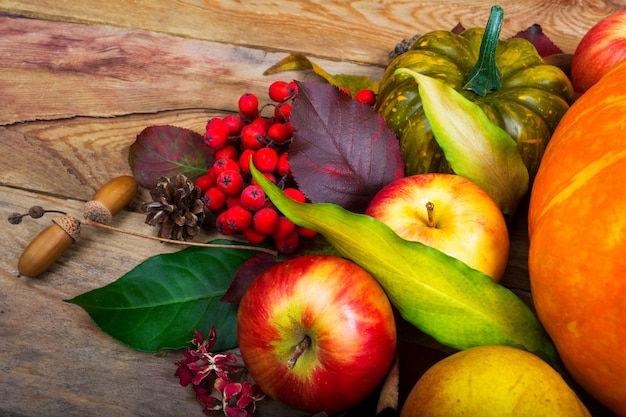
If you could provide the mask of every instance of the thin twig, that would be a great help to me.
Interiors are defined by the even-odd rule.
[[[193,242],[162,238],[155,236],[147,235],[119,228],[88,220],[81,221],[81,224],[93,226],[126,234],[138,237],[159,241],[161,242],[181,245],[201,247],[220,248],[235,249],[252,250],[267,253],[273,256],[278,256],[278,251],[258,246],[236,245],[225,244],[203,243]]]

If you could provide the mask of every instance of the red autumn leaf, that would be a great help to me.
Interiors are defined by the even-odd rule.
[[[319,235],[314,237],[301,240],[296,251],[290,254],[281,254],[279,259],[266,253],[259,253],[254,255],[242,263],[235,274],[227,291],[219,300],[223,302],[238,304],[248,287],[256,277],[270,268],[286,260],[301,256],[312,254],[324,254],[337,255],[337,251],[333,247],[323,236]]]
[[[298,95],[292,107],[291,120],[294,131],[293,141],[289,148],[289,161],[293,176],[300,189],[310,201],[317,203],[334,203],[354,212],[362,212],[376,192],[393,180],[404,176],[404,165],[397,138],[381,116],[371,107],[354,99],[336,87],[328,84],[298,82]]]
[[[232,280],[230,285],[226,292],[220,299],[221,302],[238,304],[243,296],[249,285],[253,282],[255,278],[266,270],[279,263],[279,260],[275,257],[266,253],[259,253],[254,255],[243,263],[238,269]]]
[[[159,125],[145,128],[137,137],[136,141],[130,146],[129,155],[129,163],[134,176],[140,185],[151,190],[155,186],[160,177],[172,177],[178,174],[183,174],[192,180],[206,173],[208,169],[214,163],[214,158],[209,148],[204,144],[202,135],[188,129],[167,125]]]
[[[562,50],[556,46],[548,36],[543,33],[542,28],[539,24],[534,24],[523,31],[518,32],[514,37],[526,39],[534,45],[541,57],[562,53]]]

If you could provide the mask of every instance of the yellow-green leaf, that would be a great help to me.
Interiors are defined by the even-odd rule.
[[[507,132],[491,121],[482,109],[453,88],[441,81],[405,68],[400,68],[395,72],[412,76],[417,82],[424,111],[437,142],[444,152],[445,156],[455,173],[471,180],[483,188],[498,204],[505,215],[512,217],[522,197],[528,192],[529,182],[529,174],[515,141]]]
[[[378,91],[378,82],[368,77],[364,76],[345,74],[338,74],[334,75],[327,72],[323,68],[311,61],[304,54],[291,54],[286,57],[266,70],[262,75],[268,75],[288,71],[300,71],[311,70],[316,74],[321,77],[329,83],[337,86],[341,88],[346,88],[353,95],[357,92],[364,89],[370,89],[374,91]]]

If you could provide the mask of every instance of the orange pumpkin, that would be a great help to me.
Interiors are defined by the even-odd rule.
[[[619,416],[626,416],[626,82],[626,61],[614,69],[578,99],[566,113],[555,131],[546,150],[532,189],[529,211],[529,269],[532,294],[539,318],[552,338],[567,369],[580,385]]]

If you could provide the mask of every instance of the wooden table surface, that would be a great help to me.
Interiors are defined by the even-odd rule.
[[[0,0],[0,209],[5,219],[13,212],[23,212],[35,204],[80,215],[82,206],[107,179],[130,172],[127,160],[128,147],[143,128],[158,124],[171,124],[202,132],[207,118],[235,110],[238,96],[249,91],[265,97],[268,84],[275,79],[318,80],[310,72],[262,76],[264,70],[291,52],[302,52],[332,73],[362,74],[380,79],[389,53],[400,40],[436,29],[450,29],[460,22],[466,27],[484,26],[492,2],[466,0],[460,8],[457,1],[184,1],[124,0],[103,1]],[[100,230],[89,230],[40,278],[18,277],[17,258],[32,238],[50,223],[47,218],[36,220],[28,218],[19,225],[0,222],[0,361],[0,416],[183,416],[202,415],[190,390],[181,387],[173,376],[179,352],[143,353],[133,351],[101,332],[82,309],[62,301],[113,281],[150,256],[181,249],[154,242]],[[498,3],[505,9],[504,38],[537,22],[562,50],[572,53],[581,37],[598,19],[626,6],[625,0],[536,1],[508,0]],[[528,298],[525,222],[523,214],[512,227],[513,246],[504,282]],[[115,217],[113,225],[149,233],[137,208],[148,195],[143,189],[127,210]]]

